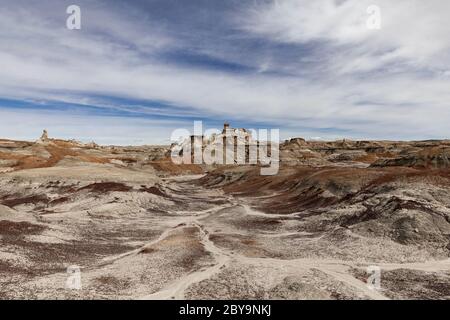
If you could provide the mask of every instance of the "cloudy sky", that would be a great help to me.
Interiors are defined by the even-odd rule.
[[[169,143],[170,132],[176,128],[192,128],[193,120],[203,120],[206,128],[219,127],[226,120],[239,127],[260,128],[280,128],[282,137],[377,139],[425,139],[450,137],[450,24],[449,19],[450,1],[444,0],[276,0],[134,0],[124,1],[102,0],[27,0],[0,0],[0,137],[19,139],[36,139],[45,127],[52,136],[109,144]],[[68,30],[66,26],[66,9],[71,3],[81,7],[81,30]],[[377,5],[381,11],[381,29],[367,28],[369,5]]]

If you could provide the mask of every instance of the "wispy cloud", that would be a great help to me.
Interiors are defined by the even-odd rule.
[[[101,139],[108,132],[108,141],[132,144],[136,130],[122,130],[125,135],[106,128],[122,121],[121,128],[141,127],[144,123],[155,128],[167,127],[165,123],[184,124],[194,118],[210,121],[231,120],[250,126],[262,123],[280,127],[285,137],[294,135],[330,137],[381,138],[429,138],[450,136],[450,128],[447,123],[450,118],[450,37],[450,24],[445,16],[450,6],[446,1],[374,1],[381,9],[382,25],[380,30],[366,29],[367,8],[373,1],[309,1],[297,0],[241,2],[237,1],[131,1],[126,3],[117,1],[78,1],[82,9],[82,29],[74,32],[65,28],[65,9],[70,2],[48,0],[35,3],[20,0],[6,3],[0,14],[0,94],[1,126],[12,130],[0,134],[11,137],[25,136],[7,125],[12,120],[29,119],[28,128],[55,127],[58,133],[78,137],[77,129],[69,131],[56,123],[69,124],[73,115],[85,119],[73,123],[81,128],[91,115],[100,129],[85,130],[96,140]],[[19,109],[13,101],[27,101],[33,108]],[[162,140],[167,130],[161,130],[156,142]],[[146,143],[156,137],[153,131]],[[37,114],[41,121],[31,121]]]

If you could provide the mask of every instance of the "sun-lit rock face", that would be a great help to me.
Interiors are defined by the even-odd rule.
[[[42,134],[40,138],[40,140],[45,141],[49,140],[48,139],[48,133],[46,129],[44,129]]]

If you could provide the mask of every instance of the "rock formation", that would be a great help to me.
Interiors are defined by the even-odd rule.
[[[41,141],[45,142],[49,140],[48,133],[46,129],[44,129],[42,134],[40,138]]]

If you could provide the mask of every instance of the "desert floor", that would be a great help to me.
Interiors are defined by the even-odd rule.
[[[143,161],[138,155],[149,155],[149,150],[102,150],[61,145],[13,145],[5,142],[4,162],[9,161],[0,177],[0,298],[5,299],[412,299],[450,299],[449,219],[449,190],[446,173],[426,174],[411,168],[395,169],[356,165],[313,167],[294,165],[284,166],[277,177],[260,177],[254,167],[232,167],[203,171],[196,168],[176,169],[166,162]],[[380,289],[374,289],[367,285],[368,267],[380,268]],[[66,271],[71,265],[80,267],[81,287],[76,289],[67,285],[74,276]]]

